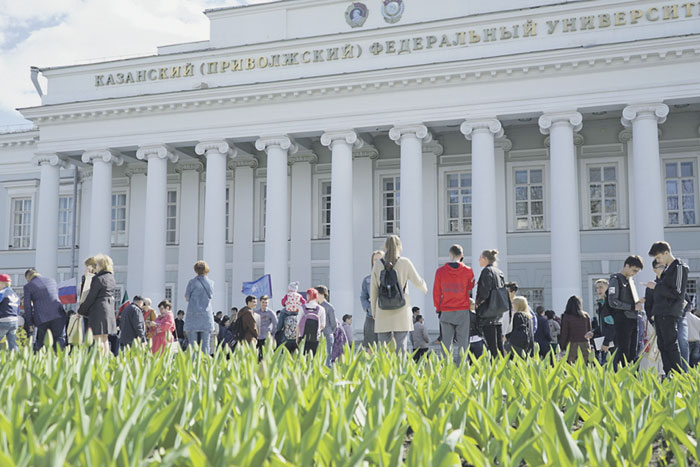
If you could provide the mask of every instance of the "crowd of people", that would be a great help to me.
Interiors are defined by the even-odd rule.
[[[596,282],[597,298],[593,319],[583,308],[580,296],[569,297],[561,316],[538,305],[534,313],[526,298],[518,295],[518,284],[507,281],[497,265],[498,250],[484,250],[479,257],[481,271],[477,281],[472,269],[464,263],[463,247],[454,244],[448,251],[449,261],[435,272],[432,301],[440,322],[439,348],[459,365],[469,352],[478,358],[485,350],[494,356],[516,354],[525,359],[537,352],[543,359],[566,355],[571,363],[592,353],[603,364],[612,356],[615,367],[643,358],[665,375],[697,365],[700,358],[700,323],[687,292],[688,266],[673,255],[669,243],[655,242],[649,252],[657,279],[645,284],[645,297],[639,298],[633,277],[644,268],[640,256],[628,256],[621,271]],[[52,334],[54,346],[79,345],[90,335],[99,352],[115,354],[137,341],[147,344],[154,354],[172,347],[184,350],[193,345],[206,354],[244,344],[255,346],[261,359],[268,340],[293,352],[298,350],[316,354],[319,345],[326,345],[326,365],[330,365],[353,343],[352,310],[342,310],[342,318],[331,303],[328,287],[321,285],[300,291],[298,282],[291,282],[276,311],[269,296],[247,296],[242,308],[233,307],[229,315],[211,309],[215,283],[208,277],[209,267],[204,260],[194,263],[195,276],[188,282],[184,296],[188,306],[174,317],[170,300],[162,300],[154,310],[150,299],[137,295],[115,313],[116,287],[111,257],[102,254],[87,259],[77,297],[77,310],[67,312],[59,300],[56,282],[31,268],[25,272],[23,325],[32,337],[35,351],[44,345],[46,333]],[[409,341],[416,362],[432,350],[422,311],[411,305],[407,284],[412,283],[418,291],[428,294],[427,286],[409,258],[403,256],[400,237],[393,235],[386,239],[385,248],[371,253],[371,272],[361,284],[360,303],[365,313],[363,340],[366,347],[394,342],[397,352],[409,352]],[[16,348],[16,331],[20,321],[20,300],[11,287],[10,275],[0,274],[0,340],[5,336],[10,350]]]

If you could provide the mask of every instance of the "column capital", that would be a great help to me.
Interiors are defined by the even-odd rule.
[[[353,149],[353,159],[366,158],[373,160],[377,159],[379,156],[379,151],[372,145],[368,144],[364,144],[361,148]]]
[[[432,136],[425,125],[421,124],[414,124],[412,125],[397,125],[390,129],[389,134],[389,138],[394,141],[399,145],[401,144],[401,139],[404,137],[414,137],[420,139],[424,144],[432,140]]]
[[[175,172],[181,174],[185,171],[194,171],[200,174],[204,169],[204,165],[200,161],[192,160],[186,160],[188,161],[181,160],[175,167]]]
[[[149,145],[147,146],[143,146],[138,148],[136,155],[137,159],[142,160],[149,160],[153,158],[164,159],[168,160],[173,163],[177,162],[179,158],[178,154],[174,153],[171,148],[165,145]]]
[[[56,154],[54,153],[38,153],[33,156],[32,161],[33,165],[38,166],[44,165],[57,166],[60,168],[66,168],[67,165],[65,161]]]
[[[431,141],[423,143],[422,148],[422,154],[431,154],[437,156],[443,155],[444,149],[443,145],[436,140],[431,140]]]
[[[629,105],[623,109],[621,121],[623,126],[628,127],[632,125],[632,122],[638,119],[655,119],[658,125],[664,123],[669,112],[669,108],[666,104],[660,103],[650,103],[648,104],[639,104]]]
[[[125,175],[130,178],[135,175],[147,175],[147,167],[144,165],[138,165],[128,164],[125,170]]]
[[[364,145],[364,141],[360,138],[354,130],[342,130],[338,131],[328,131],[322,134],[320,140],[321,144],[332,148],[335,143],[344,143],[348,145],[352,145],[354,149],[359,149]]]
[[[295,153],[298,149],[297,145],[293,139],[286,135],[278,135],[274,136],[265,136],[261,137],[256,140],[255,145],[256,149],[260,151],[266,151],[271,147],[278,147],[284,150],[288,150],[291,154]]]
[[[111,163],[118,166],[122,165],[124,161],[119,152],[109,149],[103,149],[101,150],[89,150],[84,152],[81,158],[83,163],[92,163],[96,160],[101,160],[106,163]]]
[[[460,129],[461,133],[469,140],[471,140],[474,133],[483,132],[487,132],[493,134],[495,138],[501,138],[504,134],[501,122],[495,118],[484,118],[482,119],[470,119],[466,120],[461,124]]]
[[[581,131],[583,119],[582,114],[576,111],[566,112],[546,113],[540,116],[538,120],[539,127],[542,134],[547,135],[550,133],[551,128],[561,125],[567,125],[573,128],[574,133],[575,132]]]
[[[314,164],[318,162],[318,158],[317,154],[312,151],[308,149],[304,148],[305,149],[300,149],[295,153],[288,157],[288,163],[290,166],[296,163],[306,162]]]
[[[225,141],[202,141],[195,146],[195,150],[196,154],[201,155],[219,154],[226,155],[230,152],[230,148],[229,144]]]
[[[79,168],[79,178],[81,182],[87,178],[91,178],[93,174],[93,171],[91,166],[85,166]]]
[[[507,152],[511,150],[513,146],[511,140],[507,138],[503,137],[499,138],[494,141],[494,147],[497,148],[502,149]]]

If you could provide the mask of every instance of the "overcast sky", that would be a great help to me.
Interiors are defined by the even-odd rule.
[[[0,132],[16,129],[15,125],[28,124],[14,108],[40,105],[40,100],[30,80],[30,66],[44,67],[74,64],[97,59],[107,59],[130,55],[154,55],[157,46],[175,43],[208,39],[208,20],[202,13],[204,9],[248,3],[263,3],[269,0],[0,0]]]

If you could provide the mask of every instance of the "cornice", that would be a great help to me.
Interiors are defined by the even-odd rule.
[[[183,91],[110,99],[75,102],[20,109],[24,116],[38,124],[53,124],[69,121],[122,118],[130,118],[143,114],[164,114],[213,108],[228,108],[259,103],[299,100],[337,95],[341,96],[398,89],[411,89],[440,86],[463,86],[468,83],[499,79],[516,80],[552,73],[581,73],[599,68],[627,67],[676,60],[698,60],[700,52],[695,36],[647,40],[582,49],[563,49],[449,63],[434,64],[374,71],[368,71],[258,84],[227,86],[191,91]]]
[[[17,147],[35,145],[39,139],[39,130],[32,130],[30,131],[22,131],[6,133],[0,133],[0,148],[7,147]]]

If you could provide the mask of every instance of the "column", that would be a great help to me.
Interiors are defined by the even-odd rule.
[[[256,150],[267,152],[266,214],[265,225],[270,227],[265,229],[265,273],[271,275],[274,307],[278,304],[286,292],[288,282],[289,240],[289,209],[288,154],[296,152],[297,148],[293,140],[284,134],[280,136],[262,137],[255,142]]]
[[[143,286],[142,291],[145,296],[151,298],[154,302],[158,302],[163,298],[165,293],[167,201],[167,173],[168,161],[175,163],[178,159],[178,155],[174,154],[166,145],[141,146],[137,151],[136,155],[139,160],[147,160],[148,166],[146,200],[145,204],[148,222],[143,231],[144,237]]]
[[[497,189],[496,178],[496,167],[494,143],[494,137],[503,137],[503,130],[500,122],[496,118],[470,119],[462,123],[460,129],[467,139],[472,141],[471,159],[472,163],[472,223],[471,244],[472,266],[475,275],[478,279],[481,269],[478,261],[482,251],[488,249],[498,249],[498,222]]]
[[[92,167],[83,167],[79,169],[80,181],[80,208],[79,235],[78,239],[79,243],[78,273],[82,275],[83,269],[83,262],[90,256],[89,241],[89,226],[90,222],[89,211],[91,204],[92,178]]]
[[[237,148],[233,148],[234,157],[229,162],[229,167],[234,170],[234,181],[233,246],[232,297],[233,306],[239,307],[243,305],[245,296],[241,293],[242,283],[253,279],[253,246],[254,224],[254,171],[258,166],[258,162],[255,157]]]
[[[360,148],[364,142],[351,130],[326,132],[321,137],[321,143],[332,150],[331,169],[331,227],[329,265],[329,285],[334,305],[340,316],[352,311],[355,294],[353,284],[353,260],[354,256],[353,245],[353,188],[352,184],[353,158],[352,154],[353,148]]]
[[[224,141],[199,142],[194,149],[198,155],[204,155],[206,159],[206,181],[205,192],[203,260],[207,262],[210,268],[209,278],[214,281],[214,293],[212,299],[212,305],[213,311],[224,311],[227,303],[225,278],[226,264],[226,248],[225,227],[226,211],[225,207],[226,171],[227,167],[226,160],[230,149],[228,143]]]
[[[93,179],[91,196],[90,215],[89,256],[93,256],[100,253],[109,255],[111,251],[111,217],[112,195],[112,164],[119,166],[123,164],[123,160],[116,151],[108,150],[95,150],[83,152],[82,161],[93,165]]]
[[[57,271],[58,228],[59,206],[59,185],[60,169],[65,163],[55,154],[37,154],[33,159],[33,163],[40,167],[40,179],[37,218],[36,258],[35,267],[40,273],[48,277],[56,278]]]
[[[194,264],[198,259],[198,231],[199,209],[199,195],[200,191],[199,182],[200,174],[204,168],[201,162],[194,160],[180,161],[175,168],[176,172],[180,175],[180,211],[179,218],[178,279],[177,293],[174,299],[174,308],[186,310],[186,303],[184,299],[184,294],[188,282],[195,274],[193,268]]]
[[[143,165],[129,165],[124,172],[130,178],[129,213],[129,222],[127,261],[128,268],[126,290],[129,296],[140,295],[144,296],[143,284],[144,262],[144,230],[147,226],[146,221],[146,206],[145,201],[147,193],[147,168]],[[149,297],[156,301],[158,297]]]
[[[626,106],[622,114],[622,124],[626,127],[632,127],[632,154],[633,164],[629,178],[634,179],[634,194],[631,204],[633,213],[631,227],[634,234],[634,241],[631,245],[631,253],[648,259],[647,253],[654,242],[664,240],[664,211],[665,193],[661,183],[662,178],[659,148],[658,125],[664,123],[669,112],[668,106],[661,103],[652,103]],[[651,267],[646,267],[639,276],[636,283],[641,283],[645,280],[652,280],[654,275]]]
[[[438,251],[439,212],[438,199],[438,181],[437,162],[438,158],[443,152],[443,146],[435,140],[423,145],[423,208],[424,221],[423,225],[424,245],[424,278],[427,284],[429,292],[426,302],[427,309],[422,311],[428,331],[439,332],[439,322],[437,314],[427,310],[432,310],[432,290],[434,282],[435,271],[439,266],[439,255],[447,253]]]
[[[508,278],[508,258],[507,235],[507,212],[506,189],[496,189],[496,209],[498,238],[499,262],[498,266]],[[512,149],[512,142],[506,138],[500,138],[495,141],[495,160],[496,182],[496,187],[506,187],[506,158],[505,154]]]
[[[423,211],[419,207],[423,206],[422,144],[432,139],[425,124],[396,126],[390,130],[389,137],[399,145],[401,155],[400,182],[401,186],[400,197],[400,229],[403,248],[403,255],[411,259],[418,272],[421,276],[425,276],[423,252]],[[412,305],[420,307],[425,312],[425,296],[422,292],[418,292],[410,285]]]
[[[299,281],[302,287],[317,285],[312,283],[311,256],[312,221],[312,164],[316,163],[318,159],[316,154],[309,150],[299,147],[298,152],[288,157],[291,168],[291,217],[292,221],[290,227],[290,263],[289,268],[291,281]]]
[[[374,210],[373,199],[373,161],[377,159],[379,154],[376,148],[366,143],[360,148],[353,151],[353,227],[353,277],[352,288],[354,295],[352,306],[353,324],[353,330],[362,331],[366,314],[362,309],[359,299],[362,281],[365,277],[371,273],[370,259],[374,247],[373,214]]]
[[[579,217],[578,180],[576,165],[577,159],[574,144],[574,132],[578,132],[582,126],[582,115],[577,112],[543,114],[539,119],[541,133],[550,135],[550,214],[551,248],[552,305],[555,310],[563,310],[570,296],[575,295],[581,297],[582,286]]]

